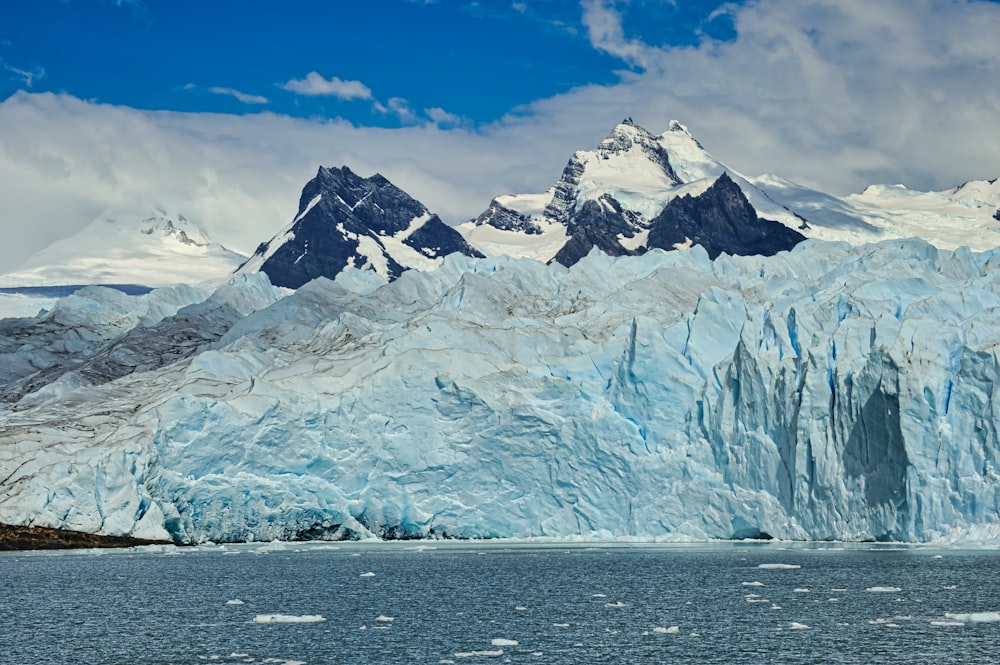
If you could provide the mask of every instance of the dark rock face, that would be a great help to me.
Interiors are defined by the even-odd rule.
[[[651,223],[647,247],[671,250],[688,242],[701,245],[713,259],[723,253],[734,255],[772,255],[790,249],[805,239],[803,235],[777,222],[759,218],[736,183],[724,172],[709,189],[698,197],[686,196],[672,200]]]
[[[530,217],[518,213],[504,206],[494,199],[486,211],[480,214],[474,221],[477,226],[486,224],[505,231],[519,231],[531,235],[539,234],[541,232],[537,224],[531,221]]]
[[[634,234],[636,227],[633,214],[629,211],[623,211],[619,203],[610,196],[606,195],[597,201],[587,201],[572,217],[568,226],[570,238],[552,260],[567,267],[571,266],[588,254],[592,248],[596,247],[610,256],[628,255],[633,253],[621,245],[618,238],[620,234],[630,238]]]
[[[273,284],[290,288],[297,288],[317,277],[333,278],[346,267],[371,268],[373,260],[385,263],[389,279],[396,279],[407,267],[387,249],[384,240],[394,236],[432,260],[456,251],[471,256],[481,256],[459,233],[428,212],[427,208],[379,174],[364,179],[345,167],[339,169],[321,167],[315,178],[306,185],[300,198],[298,215],[290,228],[260,247],[248,263],[266,256],[259,269],[266,273]],[[405,236],[413,220],[423,216],[429,217],[420,228]]]

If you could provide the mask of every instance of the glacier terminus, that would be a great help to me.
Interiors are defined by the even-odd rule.
[[[709,257],[701,247],[612,258],[595,249],[570,268],[528,259],[448,256],[434,272],[407,271],[390,284],[375,272],[350,269],[292,291],[271,286],[263,273],[239,275],[212,294],[191,289],[159,289],[138,297],[94,287],[62,301],[32,324],[52,337],[25,362],[48,362],[50,383],[23,395],[9,395],[0,417],[0,521],[187,542],[320,538],[503,537],[690,539],[773,536],[788,539],[888,539],[918,541],[995,535],[1000,496],[998,423],[1000,264],[996,251],[940,250],[921,240],[895,240],[864,246],[810,240],[772,257]],[[59,353],[72,339],[58,324],[75,316],[100,320],[81,340],[91,357],[109,358],[130,337],[142,340],[148,370],[108,377]],[[181,316],[186,328],[217,328],[218,335],[181,354],[175,335],[142,335],[152,325],[168,330]]]

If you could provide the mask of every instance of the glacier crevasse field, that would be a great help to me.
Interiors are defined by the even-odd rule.
[[[1000,493],[998,423],[1000,419],[1000,259],[996,252],[944,251],[916,239],[861,246],[811,241],[773,257],[708,257],[701,248],[618,259],[594,252],[570,269],[526,259],[448,257],[435,272],[409,271],[393,283],[353,270],[290,292],[272,287],[263,275],[240,275],[213,295],[187,288],[127,298],[92,288],[55,306],[65,319],[98,321],[90,338],[73,342],[105,358],[109,339],[140,339],[145,365],[123,375],[79,367],[50,372],[51,381],[0,408],[0,521],[188,542],[353,537],[530,537],[670,540],[770,536],[789,539],[996,539]],[[23,366],[56,365],[70,335],[50,326],[47,347],[23,352]],[[170,330],[171,322],[218,331],[184,347],[175,335],[141,334],[144,327]],[[174,345],[158,355],[163,338]]]

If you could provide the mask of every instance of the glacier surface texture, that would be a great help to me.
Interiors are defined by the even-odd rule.
[[[37,318],[1,321],[8,384],[0,414],[0,521],[188,542],[342,537],[577,537],[676,540],[770,535],[779,538],[929,540],[993,527],[999,518],[1000,259],[995,252],[944,251],[916,239],[858,247],[812,240],[772,257],[721,257],[712,262],[702,248],[614,259],[594,250],[571,268],[527,259],[448,257],[435,272],[408,271],[391,284],[371,272],[345,271],[334,280],[318,279],[293,292],[272,287],[263,275],[241,275],[212,295],[184,289],[129,298],[91,288]]]

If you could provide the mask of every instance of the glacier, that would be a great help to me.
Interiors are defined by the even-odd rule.
[[[672,540],[760,537],[791,539],[930,541],[1000,531],[1000,475],[998,469],[1000,406],[1000,251],[943,250],[913,238],[860,246],[812,240],[772,257],[722,255],[713,262],[702,248],[613,258],[594,250],[570,269],[525,258],[448,256],[434,272],[407,271],[391,284],[371,271],[345,270],[334,280],[319,278],[292,292],[270,286],[264,274],[238,276],[213,294],[184,290],[135,298],[93,290],[76,296],[74,315],[93,319],[86,352],[98,356],[119,339],[139,339],[146,359],[129,373],[87,373],[56,352],[70,340],[43,318],[20,320],[24,335],[47,330],[23,362],[44,358],[51,382],[0,405],[0,522],[189,542],[321,538],[570,538]],[[160,335],[139,333],[174,323],[217,330],[180,354],[157,351]]]

